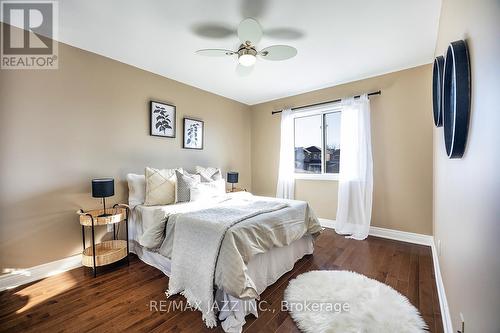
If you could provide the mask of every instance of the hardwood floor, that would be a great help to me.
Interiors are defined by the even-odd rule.
[[[164,292],[168,285],[168,278],[159,271],[133,256],[129,267],[125,264],[93,278],[89,269],[79,268],[26,285],[0,293],[0,331],[5,332],[33,331],[40,332],[120,332],[125,331],[158,332],[222,332],[221,328],[210,330],[203,326],[199,312],[176,309],[168,312],[150,310],[151,301],[157,301],[157,310],[162,310],[161,303],[166,308],[171,301],[166,299]],[[261,297],[261,301],[269,311],[261,312],[258,319],[248,316],[244,332],[299,332],[289,314],[279,310],[284,291],[289,280],[304,272],[312,270],[352,270],[376,279],[391,286],[406,296],[420,311],[432,332],[443,332],[441,317],[434,276],[431,251],[429,247],[370,237],[364,241],[349,240],[337,235],[332,230],[326,229],[316,242],[314,254],[303,258],[295,264],[294,268],[265,290]],[[183,296],[175,296],[172,300],[181,301]]]

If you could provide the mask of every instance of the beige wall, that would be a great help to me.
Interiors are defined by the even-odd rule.
[[[473,1],[469,0],[444,0],[441,13],[436,55],[444,55],[449,42],[465,38],[468,44],[471,62],[472,86],[472,101],[468,141],[465,154],[462,159],[447,159],[443,137],[443,128],[434,129],[434,229],[435,241],[441,241],[440,265],[454,329],[460,329],[460,312],[464,314],[466,331],[487,333],[500,332],[500,258],[500,178],[499,174],[500,156],[500,110],[498,99],[500,88],[500,2],[496,0]]]
[[[75,212],[80,206],[86,209],[100,207],[100,201],[90,197],[90,180],[94,177],[110,176],[116,178],[116,194],[109,202],[127,202],[127,191],[125,177],[128,172],[142,173],[145,165],[160,168],[181,166],[189,168],[196,165],[219,166],[225,171],[231,168],[240,172],[240,186],[251,189],[250,158],[250,114],[248,106],[124,64],[86,51],[60,44],[59,70],[30,70],[0,71],[0,269],[28,267],[66,257],[81,252],[81,232]],[[172,103],[177,106],[177,137],[172,139],[149,136],[149,103],[151,99]],[[182,149],[182,116],[200,117],[205,123],[205,147],[202,151]]]
[[[271,115],[271,111],[281,109],[287,106],[300,106],[381,89],[383,95],[371,97],[372,123],[372,141],[374,165],[374,192],[372,225],[382,227],[425,234],[432,234],[432,128],[431,91],[432,69],[431,64],[414,68],[290,97],[252,106],[252,186],[254,193],[264,195],[275,195],[279,155],[280,115]],[[331,219],[335,219],[337,207],[337,195],[338,185],[336,181],[296,180],[296,198],[309,201],[319,217]]]

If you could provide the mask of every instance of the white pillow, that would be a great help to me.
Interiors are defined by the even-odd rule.
[[[207,167],[196,166],[195,169],[196,173],[200,174],[202,181],[207,181],[218,180],[222,179],[222,174],[220,169],[219,168]]]
[[[181,173],[183,173],[182,168],[176,169],[156,169],[147,167],[145,170],[145,184],[146,182],[145,200],[144,204],[149,206],[154,205],[166,205],[175,203],[176,193],[176,178],[175,171],[177,170]]]
[[[138,205],[145,203],[146,184],[144,175],[129,173],[131,174],[127,174],[127,178],[129,193],[128,202],[130,207],[133,208]]]
[[[226,193],[225,189],[226,185],[224,179],[220,179],[215,181],[207,182],[202,182],[197,184],[190,188],[190,201],[196,201],[200,200],[209,199],[218,196],[223,195]]]

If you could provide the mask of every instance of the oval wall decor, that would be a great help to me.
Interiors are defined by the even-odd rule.
[[[443,56],[439,56],[435,58],[433,68],[433,90],[432,88],[433,96],[433,109],[434,123],[436,127],[440,127],[443,125],[442,104],[442,86],[443,78],[444,58]]]
[[[442,107],[445,145],[447,154],[449,158],[461,158],[464,153],[467,139],[469,119],[471,95],[470,64],[467,46],[464,40],[460,40],[451,43],[447,49],[444,66],[443,87],[442,96],[443,100]]]

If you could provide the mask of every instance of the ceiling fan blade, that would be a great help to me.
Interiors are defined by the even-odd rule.
[[[267,0],[243,0],[241,4],[241,9],[240,11],[241,17],[261,17],[265,14],[266,8],[268,4]]]
[[[200,55],[213,57],[230,56],[235,54],[235,52],[230,50],[222,49],[202,49],[196,51],[196,54]]]
[[[234,28],[218,23],[206,22],[195,25],[191,27],[191,31],[196,35],[204,38],[221,39],[231,36],[235,35],[236,32]]]
[[[254,65],[250,66],[244,66],[238,63],[238,64],[235,70],[236,74],[241,77],[245,77],[250,75],[252,73],[255,66]]]
[[[292,28],[282,27],[277,27],[279,28],[264,29],[264,34],[269,37],[277,39],[294,40],[300,39],[304,37],[304,33],[300,30]]]
[[[244,45],[248,41],[255,45],[261,40],[262,36],[262,29],[259,23],[255,20],[251,18],[247,18],[240,23],[237,32],[240,40]]]
[[[293,57],[297,54],[297,50],[293,47],[286,45],[274,45],[263,49],[258,53],[262,58],[263,59],[275,61],[285,60]]]

